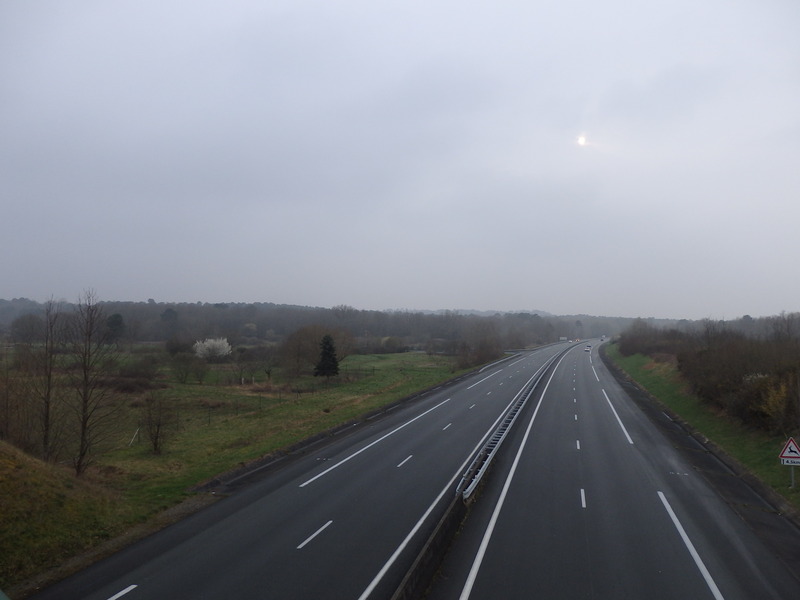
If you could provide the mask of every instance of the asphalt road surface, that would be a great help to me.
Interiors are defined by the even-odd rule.
[[[387,415],[289,461],[284,467],[236,488],[231,495],[202,511],[35,595],[36,600],[131,600],[227,598],[245,599],[358,599],[390,597],[450,500],[465,466],[521,390],[547,360],[568,346],[562,344],[524,353],[394,410]]]
[[[582,345],[569,351],[546,378],[546,388],[532,397],[497,460],[484,489],[454,543],[428,596],[430,600],[470,599],[477,600],[526,598],[567,599],[786,600],[800,598],[800,583],[791,569],[708,481],[636,405],[598,359],[597,346],[586,352]],[[790,539],[786,543],[800,548],[800,538],[792,525],[775,516],[778,525]],[[759,497],[746,499],[758,511]]]

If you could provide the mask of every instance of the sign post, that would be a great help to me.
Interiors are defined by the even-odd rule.
[[[796,465],[800,465],[800,448],[793,438],[789,438],[782,451],[779,456],[783,465],[788,465],[792,467],[791,474],[791,488],[795,488],[794,468]]]

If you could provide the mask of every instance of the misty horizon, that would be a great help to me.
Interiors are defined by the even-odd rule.
[[[283,306],[296,308],[328,311],[342,308],[366,312],[439,314],[450,313],[461,315],[490,316],[497,314],[520,314],[539,315],[544,317],[563,318],[587,317],[631,320],[640,319],[669,322],[688,321],[734,321],[744,319],[766,319],[800,313],[785,311],[769,315],[755,315],[747,313],[728,319],[713,319],[709,317],[698,319],[667,317],[656,315],[626,315],[579,313],[568,313],[532,308],[525,308],[506,310],[481,309],[460,307],[452,308],[427,308],[413,309],[401,307],[377,308],[365,308],[346,303],[330,306],[324,306],[309,304],[292,304],[280,303],[268,300],[243,301],[233,300],[217,300],[213,301],[197,300],[162,300],[154,298],[143,300],[117,299],[108,299],[97,296],[97,300],[101,305],[128,304],[151,304],[162,306],[198,305],[203,306],[242,306],[255,305]],[[0,298],[0,303],[30,302],[42,307],[50,301],[67,306],[73,306],[81,302],[81,297],[73,300],[52,296],[41,300],[24,297]]]
[[[0,195],[2,199],[0,297],[77,299],[89,287],[102,299],[247,300],[314,306],[352,305],[365,310],[431,310],[452,305],[505,313],[539,306],[551,313],[725,320],[800,311],[800,281],[794,274],[799,253],[800,185],[799,38],[800,4],[776,0],[761,2],[662,0],[635,7],[627,2],[451,2],[227,2],[122,1],[110,3],[40,1],[0,5]]]

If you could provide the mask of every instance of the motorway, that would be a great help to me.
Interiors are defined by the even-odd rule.
[[[471,459],[530,380],[543,371],[542,382],[520,414],[429,593],[429,600],[519,598],[777,599],[800,598],[799,581],[631,399],[598,359],[597,349],[557,344],[513,357],[400,406],[382,417],[346,432],[230,489],[229,495],[208,508],[35,595],[36,600],[151,600],[167,598],[305,599],[312,598],[364,600],[390,598],[454,494],[457,483]],[[800,546],[797,532],[776,516],[791,545]],[[565,351],[553,368],[542,371],[547,360]]]
[[[287,461],[286,466],[234,489],[231,495],[200,512],[35,595],[36,600],[151,600],[169,598],[278,598],[282,600],[317,598],[367,599],[391,597],[454,493],[454,488],[467,463],[493,429],[520,391],[549,358],[564,350],[568,345],[558,344],[518,355],[428,394],[323,445],[307,450],[304,456]]]
[[[587,352],[582,345],[567,352],[530,402],[497,460],[484,489],[454,543],[428,596],[429,600],[520,598],[574,599],[779,599],[800,598],[800,583],[785,564],[774,555],[722,497],[629,398],[598,357],[596,346]],[[800,542],[796,529],[777,516],[797,546]]]

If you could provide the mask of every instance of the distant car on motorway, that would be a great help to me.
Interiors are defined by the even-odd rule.
[[[590,352],[592,347],[591,345],[586,345],[585,350],[586,352]]]

